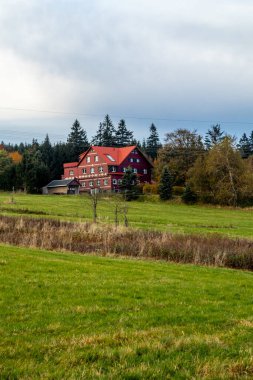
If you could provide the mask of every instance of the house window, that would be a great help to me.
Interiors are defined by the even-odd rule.
[[[97,162],[99,161],[99,157],[97,156],[95,156],[94,161]]]
[[[143,169],[143,174],[147,174],[147,169]]]
[[[111,167],[111,172],[116,172],[116,167],[114,166]]]
[[[93,167],[91,167],[90,172],[92,174],[96,173],[95,172],[95,168]]]
[[[103,167],[101,165],[98,169],[101,174],[103,171]]]
[[[97,180],[97,186],[100,186],[100,180]]]
[[[136,160],[137,163],[140,163],[140,159],[138,157]]]
[[[130,162],[133,163],[134,161],[134,159],[132,158],[130,158]]]
[[[86,160],[88,164],[89,162],[90,164],[90,156],[87,156]]]
[[[138,171],[135,167],[133,170],[133,173],[137,174],[138,172]]]
[[[84,182],[82,182],[81,185],[82,187],[86,187],[86,183]]]
[[[126,172],[126,168],[124,166],[123,168],[123,172],[125,173]]]
[[[86,172],[86,168],[83,168],[82,171],[83,174],[87,173]]]
[[[123,184],[122,183],[122,179],[119,179],[118,182],[119,185]]]
[[[104,181],[104,185],[107,186],[108,184],[108,180],[106,178]]]
[[[74,175],[74,171],[72,170],[70,170],[69,173],[70,176],[73,176]]]
[[[94,182],[92,181],[90,181],[89,184],[90,187],[93,187],[94,186]]]
[[[113,179],[113,185],[117,185],[117,179]]]
[[[133,150],[132,152],[133,154],[137,154],[138,153],[137,150]]]
[[[107,158],[111,161],[114,162],[115,160],[111,155],[107,154],[106,153]]]

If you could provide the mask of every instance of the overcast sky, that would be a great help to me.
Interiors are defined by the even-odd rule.
[[[0,141],[30,141],[34,137],[41,141],[47,132],[53,141],[60,140],[65,141],[74,119],[78,118],[90,137],[95,133],[99,122],[108,112],[116,125],[120,118],[125,118],[128,126],[140,140],[148,134],[148,129],[152,121],[156,124],[162,141],[165,133],[179,127],[196,129],[202,134],[214,123],[220,122],[223,129],[232,134],[249,133],[253,128],[253,0],[126,0],[0,0]]]

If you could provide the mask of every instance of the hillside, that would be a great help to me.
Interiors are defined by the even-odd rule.
[[[223,235],[234,237],[243,237],[252,238],[253,234],[253,216],[252,209],[229,208],[221,207],[195,205],[195,206],[165,202],[136,201],[127,203],[128,211],[128,218],[130,226],[146,229],[154,229],[163,231],[185,233],[219,233]],[[59,219],[73,221],[86,221],[92,219],[92,210],[89,196],[52,196],[32,195],[16,194],[14,197],[15,204],[10,204],[11,195],[7,193],[0,193],[0,210],[2,214],[39,216],[40,217]],[[98,204],[98,221],[104,223],[113,223],[115,202],[106,198],[102,198]],[[120,222],[123,223],[123,216],[120,216]]]
[[[253,376],[252,358],[253,326],[252,312],[253,274],[248,272],[132,260],[101,258],[1,246],[0,251],[0,329],[1,333],[0,348],[0,377],[4,379],[97,379],[190,379],[194,378],[209,379],[247,379]]]

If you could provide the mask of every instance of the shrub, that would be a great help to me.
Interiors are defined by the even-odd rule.
[[[150,184],[148,183],[143,185],[143,193],[146,194],[158,194],[158,187],[157,183],[154,183]]]
[[[178,196],[182,196],[185,190],[185,187],[181,186],[173,186],[172,191],[173,191],[173,195]]]
[[[184,203],[188,204],[192,204],[196,203],[197,199],[197,195],[194,193],[189,185],[187,185],[182,195],[182,199]]]

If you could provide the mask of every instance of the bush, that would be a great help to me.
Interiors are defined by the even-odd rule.
[[[184,203],[188,204],[192,204],[196,203],[197,199],[197,195],[193,192],[189,185],[187,185],[182,195],[182,199]]]
[[[150,184],[148,183],[143,185],[143,194],[158,194],[158,185],[155,183]]]
[[[178,196],[182,196],[185,190],[185,187],[181,186],[173,186],[172,189],[173,195]]]

